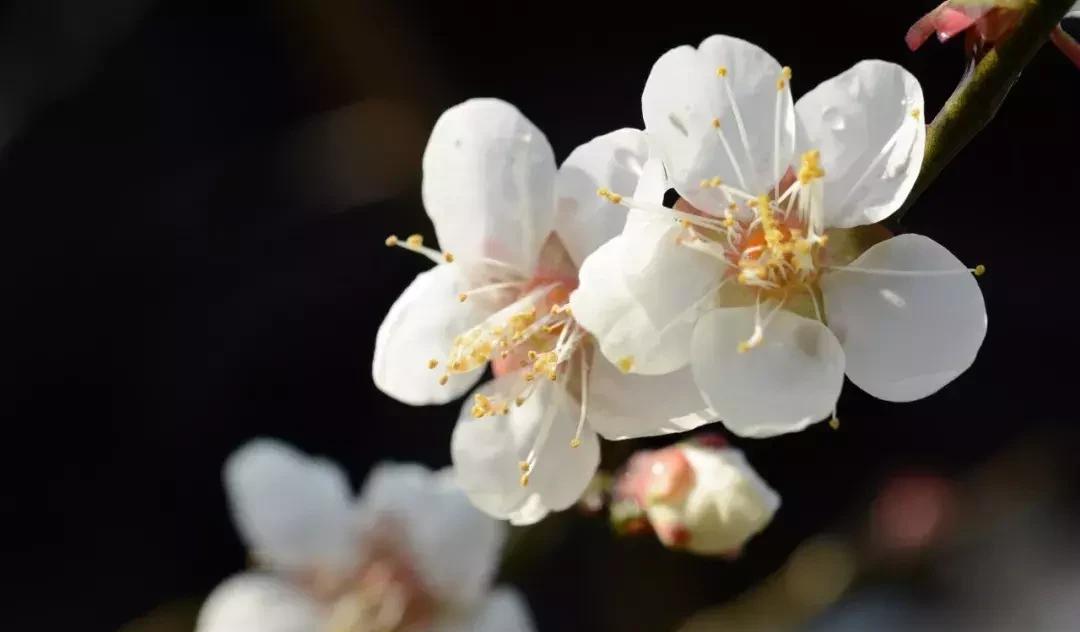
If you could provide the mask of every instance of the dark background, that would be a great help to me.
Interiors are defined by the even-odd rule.
[[[642,3],[542,2],[373,2],[362,0],[272,0],[249,2],[23,0],[3,4],[0,26],[0,195],[5,359],[11,395],[5,398],[5,523],[14,530],[4,565],[14,610],[4,615],[11,628],[110,630],[166,602],[199,598],[246,561],[226,510],[218,474],[226,454],[254,435],[273,435],[344,463],[357,481],[381,458],[445,465],[456,407],[415,409],[376,392],[369,375],[375,331],[390,303],[427,261],[382,246],[386,233],[432,232],[418,197],[422,146],[439,111],[472,96],[496,96],[514,103],[546,133],[561,161],[575,145],[620,126],[640,126],[640,93],[651,64],[666,49],[720,32],[750,39],[793,68],[796,96],[865,57],[899,61],[921,79],[930,114],[941,106],[964,68],[958,43],[908,53],[903,32],[935,1]],[[736,441],[785,501],[776,521],[733,563],[667,553],[650,541],[613,540],[600,520],[573,520],[547,553],[509,577],[525,590],[542,630],[664,630],[698,607],[730,598],[776,570],[801,539],[864,512],[883,478],[900,467],[959,477],[1025,435],[1046,433],[1068,447],[1075,419],[1075,255],[1069,217],[1080,200],[1076,142],[1080,129],[1080,72],[1049,47],[1036,56],[991,126],[966,149],[906,217],[905,228],[934,237],[966,262],[987,264],[983,286],[990,316],[989,333],[975,366],[938,395],[906,406],[875,401],[848,384],[840,403],[841,431],[822,426],[769,441]]]

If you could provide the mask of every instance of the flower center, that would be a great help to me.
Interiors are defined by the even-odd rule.
[[[425,629],[433,618],[438,604],[403,550],[386,528],[380,527],[369,539],[366,560],[356,571],[346,588],[333,603],[325,632],[404,632],[408,630]]]
[[[781,214],[772,208],[772,203],[767,195],[761,195],[749,203],[756,216],[753,220],[740,226],[740,237],[736,242],[736,249],[732,252],[733,274],[740,285],[759,289],[776,298],[781,298],[795,291],[807,290],[817,279],[822,252],[827,241],[826,235],[809,235],[798,219],[790,214]]]
[[[680,200],[675,209],[630,199],[602,188],[597,194],[613,202],[641,210],[674,215],[683,228],[677,238],[679,244],[711,256],[725,266],[721,288],[731,282],[749,291],[759,312],[752,335],[738,347],[740,351],[746,351],[760,344],[765,326],[772,316],[794,296],[806,294],[812,299],[815,317],[823,319],[816,295],[816,283],[821,270],[828,238],[824,233],[822,180],[825,174],[819,151],[804,152],[798,173],[790,170],[778,181],[772,193],[753,194],[725,183],[717,177],[702,180],[698,187],[719,190],[729,205],[718,215],[697,209]],[[762,319],[760,307],[762,302],[775,302],[776,306]]]
[[[533,373],[554,378],[557,366],[564,358],[560,357],[560,341],[565,341],[567,333],[573,328],[574,322],[566,305],[570,293],[576,286],[576,279],[538,276],[520,284],[520,293],[508,304],[477,325],[455,337],[445,362],[446,372],[440,380],[444,381],[450,374],[465,373],[481,368],[490,360],[497,376],[525,366],[526,359],[534,365]],[[473,294],[485,291],[484,287],[458,296],[463,301]],[[438,361],[433,359],[428,362],[431,368],[438,366]],[[485,414],[499,410],[486,410]]]

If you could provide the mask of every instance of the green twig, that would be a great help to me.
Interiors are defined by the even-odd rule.
[[[1024,7],[1013,32],[979,61],[968,78],[957,88],[929,126],[925,154],[920,174],[910,195],[892,219],[899,220],[946,166],[992,119],[1021,72],[1076,0],[1029,0]]]

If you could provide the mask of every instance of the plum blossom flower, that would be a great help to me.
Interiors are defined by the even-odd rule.
[[[528,632],[534,629],[522,598],[510,589],[489,589],[505,536],[504,526],[475,510],[452,482],[449,472],[431,472],[416,464],[385,464],[375,467],[358,498],[353,498],[345,472],[330,461],[308,456],[285,444],[266,439],[253,441],[232,455],[225,466],[224,479],[236,526],[262,570],[242,573],[225,581],[212,592],[200,611],[195,632]]]
[[[632,372],[658,375],[687,365],[708,406],[732,431],[745,436],[766,436],[795,431],[834,414],[845,373],[859,387],[882,400],[911,401],[935,392],[971,366],[984,337],[987,323],[982,294],[969,269],[938,243],[919,235],[903,235],[881,241],[874,225],[898,209],[916,181],[924,151],[923,95],[918,81],[901,67],[882,61],[863,61],[792,103],[790,73],[761,48],[735,38],[713,35],[696,49],[685,45],[665,53],[652,68],[642,99],[646,130],[664,162],[667,179],[683,199],[671,209],[662,205],[663,184],[647,186],[652,195],[619,195],[617,186],[600,190],[601,196],[630,208],[624,231],[586,259],[570,302],[575,318],[595,336],[605,356]]]
[[[632,456],[615,483],[613,517],[624,519],[641,513],[665,546],[701,554],[736,557],[748,540],[767,526],[780,505],[780,498],[749,465],[741,451],[728,446],[720,435],[708,435],[660,449],[641,451]]]
[[[392,307],[377,336],[373,374],[378,387],[401,401],[414,404],[447,402],[474,385],[490,362],[496,379],[479,387],[466,403],[453,436],[451,449],[459,484],[476,506],[489,514],[519,524],[535,522],[551,511],[565,509],[578,500],[600,463],[598,432],[611,439],[688,430],[712,419],[686,370],[659,377],[626,376],[592,349],[591,336],[579,325],[565,303],[578,282],[577,267],[586,256],[622,229],[626,213],[594,193],[600,181],[635,189],[649,153],[643,131],[624,129],[601,136],[575,150],[558,170],[545,136],[517,110],[503,101],[470,100],[445,112],[436,124],[424,156],[424,201],[440,241],[452,254],[426,249],[418,237],[390,242],[429,256],[438,266],[420,275]]]
[[[1008,36],[1014,28],[1025,0],[947,0],[918,20],[907,32],[905,40],[909,48],[913,51],[921,47],[935,33],[939,41],[944,42],[964,31],[967,38],[965,48],[970,56],[976,56],[988,47]],[[1051,32],[1050,39],[1074,64],[1080,67],[1080,45],[1058,26]],[[1068,18],[1080,18],[1080,2],[1077,2],[1064,17]]]

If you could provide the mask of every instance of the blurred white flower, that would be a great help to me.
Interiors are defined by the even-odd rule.
[[[663,545],[700,554],[737,556],[746,542],[767,526],[780,505],[780,498],[749,465],[741,452],[712,437],[706,437],[699,441],[686,441],[662,449],[635,453],[616,482],[615,503],[620,504],[624,517],[628,517],[624,503],[630,503],[635,511],[642,512]]]
[[[505,536],[504,526],[475,510],[453,485],[447,472],[433,473],[418,465],[386,464],[375,467],[358,498],[353,498],[345,473],[330,461],[309,457],[280,442],[257,439],[237,451],[225,465],[225,484],[237,527],[262,570],[243,573],[223,582],[208,598],[198,617],[197,632],[466,632],[529,632],[533,627],[522,597],[508,589],[489,589]]]
[[[390,238],[387,243],[425,254],[439,265],[421,274],[393,305],[377,335],[373,374],[379,389],[409,404],[444,403],[460,396],[478,380],[490,361],[497,379],[480,387],[465,406],[451,444],[458,482],[475,504],[489,514],[519,524],[535,522],[551,511],[564,509],[576,502],[596,471],[599,460],[598,432],[613,439],[686,430],[710,420],[687,370],[656,378],[625,375],[591,350],[591,339],[566,307],[569,294],[578,284],[577,267],[583,259],[622,229],[626,212],[594,194],[600,181],[635,189],[645,169],[649,151],[642,131],[625,129],[601,136],[576,149],[558,170],[546,137],[513,106],[494,99],[467,100],[444,113],[434,127],[424,157],[423,199],[445,253],[426,248],[421,237]]]
[[[642,97],[646,130],[662,157],[671,184],[683,198],[674,209],[664,207],[656,185],[649,196],[623,195],[601,188],[601,196],[631,208],[623,233],[600,247],[582,264],[581,283],[570,300],[576,319],[595,336],[606,356],[637,373],[663,373],[688,364],[705,402],[732,431],[745,436],[766,436],[799,430],[834,413],[845,375],[873,396],[892,401],[912,401],[937,391],[971,365],[984,337],[987,323],[982,294],[969,269],[935,241],[916,235],[903,235],[877,243],[850,262],[864,247],[874,225],[899,209],[919,173],[925,142],[922,91],[916,79],[896,64],[865,60],[792,103],[790,73],[759,47],[735,38],[713,35],[696,48],[682,46],[665,53],[653,67]]]

